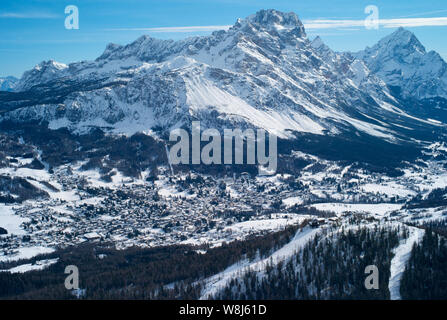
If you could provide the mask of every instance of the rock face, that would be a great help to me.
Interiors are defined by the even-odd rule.
[[[407,30],[401,28],[383,39],[371,48],[368,48],[353,55],[364,61],[370,70],[377,76],[389,85],[400,88],[401,92],[404,96],[410,96],[418,99],[440,97],[447,98],[447,65],[440,55],[434,51],[426,52],[425,48],[419,41],[414,34]]]
[[[263,128],[284,138],[292,138],[294,132],[322,135],[364,134],[390,141],[415,138],[415,132],[436,130],[438,125],[412,116],[390,90],[390,86],[400,85],[422,97],[444,94],[443,79],[434,77],[446,65],[436,53],[427,53],[411,32],[399,30],[372,48],[356,54],[334,52],[318,38],[311,41],[307,38],[303,25],[296,14],[269,10],[263,10],[245,19],[240,19],[227,31],[216,31],[209,36],[190,38],[182,41],[160,40],[144,36],[125,46],[109,44],[102,55],[94,61],[86,61],[65,65],[51,61],[43,62],[23,75],[15,88],[16,93],[0,96],[1,120],[22,121],[46,121],[51,129],[66,128],[76,133],[84,133],[95,127],[116,134],[167,132],[173,128],[190,126],[192,120],[200,120],[203,127],[254,127]],[[403,66],[414,73],[410,78],[403,70]]]
[[[16,91],[24,91],[28,90],[32,87],[37,84],[49,82],[53,79],[59,78],[62,74],[61,70],[62,71],[66,69],[67,65],[51,60],[42,62],[30,70],[25,72],[20,80],[16,85],[14,89]]]
[[[5,77],[0,77],[0,91],[13,91],[18,79],[12,76],[9,76]]]

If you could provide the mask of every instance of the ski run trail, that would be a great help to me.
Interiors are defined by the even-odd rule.
[[[299,230],[291,241],[276,251],[266,258],[259,260],[259,259],[251,262],[246,259],[234,264],[223,271],[205,280],[205,286],[200,299],[202,300],[211,298],[221,290],[233,279],[250,270],[259,272],[265,270],[265,267],[270,263],[276,264],[286,259],[294,254],[298,250],[301,248],[317,234],[322,229],[318,228],[314,228],[306,227],[301,230]]]
[[[391,271],[389,283],[390,299],[393,300],[401,300],[400,289],[400,284],[403,274],[406,265],[411,255],[411,251],[413,247],[414,243],[418,243],[422,238],[424,234],[424,230],[419,228],[413,227],[408,227],[410,232],[409,237],[401,241],[399,245],[393,250],[394,256],[391,262],[390,273]]]

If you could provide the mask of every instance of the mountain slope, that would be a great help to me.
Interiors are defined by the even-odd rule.
[[[16,78],[12,76],[9,76],[5,77],[0,77],[0,91],[13,91],[14,88],[19,79]]]
[[[434,51],[427,52],[425,48],[416,37],[413,33],[400,27],[397,31],[379,41],[376,45],[354,54],[358,58],[364,61],[370,70],[390,86],[398,87],[404,97],[414,97],[418,99],[432,98],[437,97],[447,98],[447,63],[443,60],[439,54]]]
[[[17,85],[15,93],[0,96],[2,119],[14,121],[45,120],[52,129],[67,127],[74,132],[83,133],[96,126],[112,133],[132,134],[140,131],[153,132],[154,127],[166,132],[175,127],[189,126],[192,120],[201,120],[203,127],[261,127],[284,138],[293,138],[292,132],[301,132],[319,135],[336,135],[359,132],[390,141],[408,140],[418,130],[432,131],[436,124],[412,117],[404,112],[384,82],[370,73],[364,62],[347,54],[339,54],[307,38],[303,25],[294,13],[283,13],[273,10],[263,10],[245,19],[240,19],[227,31],[218,31],[207,37],[197,37],[179,41],[159,40],[144,36],[125,46],[110,44],[96,61],[73,63],[67,66],[52,61],[44,62],[25,74]]]

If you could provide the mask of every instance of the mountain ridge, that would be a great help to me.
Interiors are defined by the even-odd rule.
[[[419,99],[440,97],[447,98],[447,64],[437,52],[431,51],[427,52],[425,48],[413,33],[401,27],[399,29],[384,38],[372,47],[355,53],[354,56],[364,61],[370,70],[389,85],[401,88],[402,96],[409,97],[413,97]]]
[[[153,134],[155,126],[166,132],[176,127],[189,126],[192,120],[200,119],[205,127],[223,127],[228,126],[259,127],[284,138],[293,138],[293,132],[333,135],[360,132],[390,141],[413,140],[412,130],[431,130],[439,124],[415,117],[405,111],[405,106],[394,96],[387,83],[368,68],[368,62],[355,54],[334,52],[318,38],[311,41],[307,38],[304,27],[296,14],[270,10],[262,10],[246,19],[240,19],[227,31],[215,31],[210,36],[188,38],[180,41],[160,40],[144,36],[125,46],[109,44],[101,56],[93,61],[86,61],[65,65],[49,60],[24,73],[16,88],[25,91],[0,97],[3,112],[0,119],[12,121],[47,121],[51,130],[65,127],[80,134],[95,126],[119,134],[132,134],[138,132]],[[61,92],[56,98],[54,92]]]

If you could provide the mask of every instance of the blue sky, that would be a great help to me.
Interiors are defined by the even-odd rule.
[[[0,76],[13,75],[19,77],[27,70],[43,60],[53,59],[65,63],[94,59],[101,54],[108,42],[127,44],[143,34],[165,39],[178,39],[190,36],[209,34],[214,27],[231,25],[239,18],[243,18],[261,9],[272,8],[288,12],[296,12],[306,25],[309,38],[319,35],[332,49],[356,51],[372,45],[384,36],[392,32],[397,25],[403,24],[417,36],[428,50],[438,51],[447,61],[447,2],[443,0],[383,0],[379,1],[367,0],[300,0],[276,1],[256,0],[173,0],[120,0],[0,0]],[[368,5],[376,5],[379,10],[379,18],[385,23],[378,28],[369,30],[357,24],[368,16],[363,12]],[[79,10],[79,30],[67,30],[64,26],[65,16],[64,10],[67,5],[76,5]],[[181,28],[201,25],[202,29]]]

